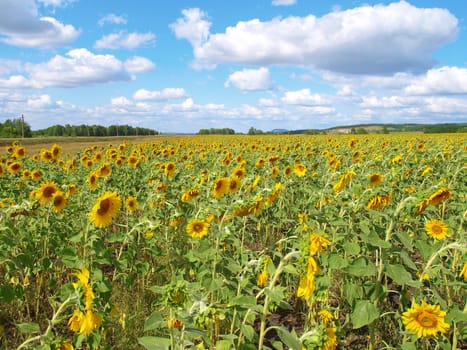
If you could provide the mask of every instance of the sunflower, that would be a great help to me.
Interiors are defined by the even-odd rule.
[[[371,187],[375,187],[381,184],[384,178],[384,177],[382,174],[378,173],[374,173],[369,176],[369,186]]]
[[[182,201],[187,202],[185,201],[190,201],[199,196],[200,195],[200,191],[197,189],[192,189],[190,190],[189,190],[184,193],[183,194],[181,198]]]
[[[26,154],[26,151],[24,147],[18,147],[16,148],[15,148],[14,152],[14,156],[17,158],[24,158]]]
[[[316,255],[316,254],[324,251],[331,243],[327,238],[328,236],[325,234],[322,235],[314,233],[310,235],[309,240],[309,247],[308,245],[309,251],[309,255],[312,256]]]
[[[98,177],[95,172],[90,172],[87,178],[88,185],[91,190],[93,190],[97,188],[99,184],[98,183]]]
[[[241,167],[236,167],[238,168],[235,168],[232,174],[232,177],[234,177],[238,179],[239,180],[243,179],[246,174],[246,173],[245,169]]]
[[[105,177],[110,175],[112,171],[112,169],[110,165],[110,163],[105,163],[101,165],[96,172],[96,175],[99,177]]]
[[[423,337],[432,336],[432,335],[436,336],[438,332],[445,333],[449,330],[450,326],[446,323],[444,319],[446,312],[442,311],[441,310],[439,305],[431,305],[422,300],[421,306],[414,302],[412,307],[403,313],[402,320],[407,330],[411,332],[416,333],[418,338]]]
[[[229,187],[228,192],[232,193],[237,192],[240,188],[241,184],[240,179],[239,179],[235,177],[231,177],[229,183]]]
[[[434,220],[429,220],[425,225],[425,229],[428,235],[429,235],[435,239],[438,240],[445,239],[448,233],[448,226],[443,222],[439,220],[433,219]]]
[[[125,203],[126,207],[129,212],[133,212],[137,209],[138,205],[137,199],[131,196],[128,196],[125,201]]]
[[[334,319],[334,317],[332,313],[329,310],[323,309],[318,312],[318,317],[323,321],[326,323],[332,323]]]
[[[429,166],[422,172],[421,176],[424,177],[429,174],[432,173],[433,173],[433,168]]]
[[[0,163],[0,177],[3,177],[5,174],[5,172],[3,167]]]
[[[288,177],[291,176],[293,170],[291,166],[286,166],[284,169],[283,173],[284,177]]]
[[[9,173],[13,174],[17,174],[21,171],[22,167],[21,163],[17,162],[11,162],[13,163],[9,164],[7,168]]]
[[[116,217],[121,207],[121,199],[116,192],[106,192],[98,198],[89,215],[90,222],[97,227],[102,228],[108,226],[112,220]]]
[[[264,270],[260,272],[257,276],[257,284],[259,287],[263,287],[266,286],[267,281],[269,276],[268,272],[264,269]]]
[[[44,161],[49,162],[53,159],[53,155],[50,151],[43,149],[42,149],[40,154],[40,158]]]
[[[137,167],[139,163],[137,156],[131,155],[129,156],[127,161],[129,165],[133,167]]]
[[[70,184],[68,188],[67,195],[67,197],[69,197],[74,194],[78,191],[78,189],[77,185],[73,184]]]
[[[47,182],[43,184],[42,184],[37,195],[42,205],[43,204],[52,203],[53,201],[54,193],[58,191],[58,189],[54,182]]]
[[[460,272],[459,277],[463,277],[464,280],[467,281],[467,259],[464,263],[463,267]]]
[[[164,173],[168,178],[172,178],[174,176],[176,169],[176,164],[174,162],[170,162],[166,164],[165,165]]]
[[[67,200],[63,193],[62,192],[58,190],[59,191],[55,191],[53,195],[53,206],[54,206],[53,210],[56,214],[57,213],[63,209],[66,206]]]
[[[373,210],[379,210],[391,203],[392,199],[391,195],[376,195],[371,198],[370,199],[367,204],[367,208]]]
[[[224,194],[228,192],[230,187],[230,179],[228,178],[221,178],[215,181],[213,192],[213,197],[218,198],[220,198],[224,196]]]
[[[54,160],[58,160],[59,157],[61,152],[62,147],[56,144],[54,144],[51,148],[50,153],[51,153]]]
[[[209,227],[209,223],[203,220],[192,220],[187,224],[186,229],[187,234],[193,238],[201,238],[205,236],[208,232]]]
[[[304,165],[300,163],[296,163],[294,166],[294,172],[297,176],[301,177],[305,176],[307,170],[305,166]]]

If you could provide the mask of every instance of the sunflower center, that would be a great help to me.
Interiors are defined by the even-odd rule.
[[[99,210],[98,208],[97,213],[97,214],[103,216],[101,215],[105,215],[109,210],[111,205],[111,203],[109,199],[105,199],[100,202]]]
[[[53,193],[54,195],[55,189],[56,188],[50,187],[46,187],[43,191],[43,196],[47,198],[48,198],[52,197]]]
[[[193,231],[197,233],[199,233],[203,231],[203,225],[199,223],[197,223],[193,225]]]
[[[434,234],[438,234],[437,235],[442,233],[443,231],[442,227],[439,225],[435,225],[432,227],[432,231]]]
[[[417,318],[417,322],[423,327],[429,328],[436,327],[437,323],[437,318],[432,314],[428,312],[424,311],[423,311],[415,318]]]

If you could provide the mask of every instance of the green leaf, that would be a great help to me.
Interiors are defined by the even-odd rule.
[[[301,350],[301,344],[299,339],[296,335],[291,333],[286,329],[282,327],[278,329],[278,334],[280,338],[284,343],[286,345],[290,348],[288,349],[297,350]]]
[[[13,286],[6,284],[8,285],[0,285],[0,300],[4,300],[5,302],[9,303],[15,299],[15,290]]]
[[[63,264],[67,266],[67,267],[74,268],[78,269],[81,268],[81,263],[79,260],[77,250],[74,248],[67,247],[62,249],[59,253],[59,257],[61,257]]]
[[[329,256],[328,260],[329,268],[332,269],[342,269],[347,267],[348,265],[348,261],[340,256],[339,254],[335,253],[331,253]]]
[[[157,312],[153,312],[146,321],[144,325],[144,330],[145,332],[151,330],[160,328],[162,326],[166,326],[167,324],[163,317],[161,313]]]
[[[216,342],[215,350],[229,350],[231,349],[233,344],[232,343],[230,340],[220,340]]]
[[[16,326],[20,331],[20,332],[25,333],[31,334],[34,333],[38,333],[40,332],[40,328],[38,323],[31,323],[27,322],[29,323],[17,323]]]
[[[250,340],[250,341],[254,339],[255,333],[256,333],[254,329],[251,325],[243,324],[241,326],[241,330],[243,334],[245,337],[245,339]]]
[[[168,350],[170,347],[170,339],[158,337],[150,336],[145,336],[147,337],[142,337],[138,338],[138,343],[144,347],[148,350]]]
[[[417,350],[416,343],[414,342],[408,342],[410,343],[405,343],[401,345],[401,350]]]
[[[362,297],[363,294],[363,290],[361,286],[354,283],[346,283],[344,286],[344,292],[345,298],[350,305],[351,305],[355,302],[354,301]]]
[[[257,302],[256,298],[253,296],[244,296],[240,295],[233,298],[230,303],[231,306],[241,306],[246,308],[250,308],[256,306]]]
[[[406,270],[401,264],[394,265],[389,264],[385,266],[385,270],[387,275],[398,284],[401,285],[410,284],[408,283],[412,282],[412,277],[410,273],[406,271]]]
[[[345,250],[348,255],[358,255],[360,252],[360,245],[356,242],[347,242],[343,244]]]
[[[360,300],[356,302],[356,303],[350,316],[354,329],[358,329],[371,323],[379,317],[379,311],[376,306],[367,300]]]
[[[347,272],[352,275],[361,277],[366,276],[370,276],[375,275],[376,271],[375,265],[366,258],[364,257],[359,257],[351,262],[351,264],[344,270]]]

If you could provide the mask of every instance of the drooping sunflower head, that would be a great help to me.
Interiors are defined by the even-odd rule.
[[[433,219],[434,220],[429,220],[425,225],[425,229],[428,235],[432,237],[437,240],[440,240],[446,238],[448,233],[448,226],[443,222],[439,220]]]
[[[117,215],[121,207],[121,199],[116,192],[106,192],[98,198],[89,215],[90,222],[97,227],[102,228],[108,226],[111,222]]]
[[[110,165],[111,164],[107,162],[103,164],[102,164],[97,171],[96,174],[99,177],[105,177],[110,175],[112,171],[112,169]]]
[[[54,182],[47,182],[43,184],[42,184],[39,190],[38,196],[41,203],[41,204],[45,204],[53,202],[53,199],[54,193],[59,190]]]
[[[187,224],[186,229],[187,234],[193,238],[201,238],[205,236],[208,232],[209,226],[210,226],[208,222],[204,220],[192,220]]]
[[[435,205],[439,204],[444,201],[450,199],[452,196],[450,192],[447,188],[441,188],[430,196],[428,199],[429,203],[433,205]]]
[[[439,305],[432,305],[422,301],[421,306],[414,302],[412,307],[403,313],[402,320],[407,330],[416,334],[418,338],[423,337],[436,336],[438,332],[445,334],[449,330],[450,326],[446,323],[444,319],[446,312],[442,311]]]

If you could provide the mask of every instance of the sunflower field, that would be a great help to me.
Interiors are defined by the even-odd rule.
[[[72,153],[59,144],[32,152],[18,141],[8,145],[0,155],[0,349],[219,349],[288,349],[299,350],[364,349],[467,349],[467,223],[467,135],[392,134],[388,135],[268,135],[190,136],[136,140],[116,140],[116,144],[94,145]]]

